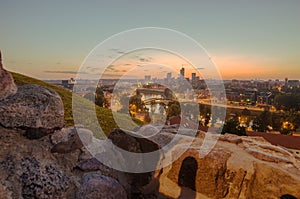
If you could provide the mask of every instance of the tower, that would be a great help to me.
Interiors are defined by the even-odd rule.
[[[191,79],[192,77],[192,82],[195,82],[196,80],[196,73],[192,73]]]
[[[185,70],[183,66],[180,71],[180,74],[183,78],[185,75]]]

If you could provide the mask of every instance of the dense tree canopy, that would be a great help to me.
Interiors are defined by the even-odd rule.
[[[232,118],[226,122],[225,123],[223,127],[222,134],[228,133],[237,135],[241,136],[245,136],[246,135],[246,131],[245,127],[240,126],[240,125],[239,121],[237,117],[233,117],[235,118]]]
[[[300,109],[300,94],[298,93],[292,93],[290,94],[279,94],[275,96],[274,101],[274,106],[275,106],[277,110],[283,110],[288,111],[293,109],[294,110],[299,111]]]
[[[177,116],[181,114],[181,109],[179,103],[172,103],[174,104],[169,104],[169,105],[166,112],[167,112],[167,118],[169,118],[173,116]]]

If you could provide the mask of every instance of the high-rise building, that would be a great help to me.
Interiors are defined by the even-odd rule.
[[[195,82],[196,80],[196,73],[192,73],[192,77],[190,78],[192,78],[192,82]]]
[[[145,81],[148,82],[152,81],[151,80],[151,75],[146,75],[145,77]]]
[[[185,69],[182,67],[180,71],[180,74],[183,78],[185,75]]]
[[[167,80],[171,80],[172,76],[172,73],[167,73]]]

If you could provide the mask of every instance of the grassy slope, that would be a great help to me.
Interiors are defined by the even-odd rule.
[[[49,84],[40,80],[35,79],[27,76],[12,72],[13,78],[14,76],[15,83],[19,86],[27,84],[35,84],[50,88],[56,91],[61,97],[64,104],[65,118],[65,123],[68,127],[74,125],[72,107],[72,93],[69,91],[63,88]],[[103,108],[96,106],[96,112],[98,119],[100,125],[105,134],[107,134],[113,129],[118,127],[113,117],[112,112],[108,109]],[[141,121],[134,119],[134,122],[132,122],[131,118],[125,115],[120,114],[116,113],[117,117],[122,119],[121,123],[129,128],[126,129],[133,129],[137,125],[141,125],[142,123]],[[89,101],[85,99],[78,95],[75,96],[80,104],[89,114],[94,112],[94,105]],[[85,127],[92,130],[97,128],[98,124],[94,124],[96,123],[88,120],[82,122]],[[99,133],[94,132],[95,137],[101,137]]]

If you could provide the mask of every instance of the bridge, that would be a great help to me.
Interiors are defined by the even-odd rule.
[[[173,97],[172,91],[170,89],[166,88],[140,88],[136,89],[136,92],[142,94],[160,95],[161,95],[163,99],[170,99],[170,101]]]
[[[143,101],[145,105],[149,105],[154,104],[165,103],[163,104],[167,105],[174,100],[170,100],[162,98],[150,98],[148,99],[147,99]]]

